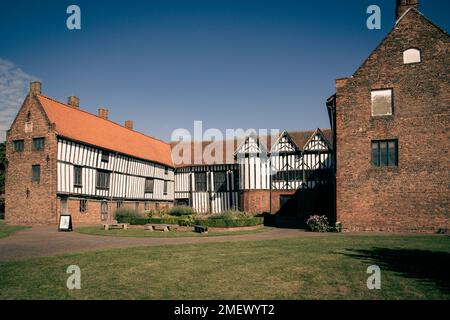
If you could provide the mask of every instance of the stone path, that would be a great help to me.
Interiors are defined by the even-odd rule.
[[[32,228],[18,231],[7,237],[0,239],[0,261],[15,261],[38,257],[58,255],[59,254],[97,250],[102,249],[144,246],[209,243],[216,242],[265,240],[278,239],[301,236],[306,234],[304,231],[295,229],[275,229],[265,232],[252,234],[225,236],[218,236],[203,238],[190,237],[188,238],[138,238],[88,235],[71,232],[58,232],[56,226],[36,226]]]

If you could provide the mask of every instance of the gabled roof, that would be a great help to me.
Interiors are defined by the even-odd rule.
[[[190,150],[190,159],[189,163],[179,164],[175,163],[175,167],[183,167],[199,165],[218,164],[231,164],[235,163],[235,152],[241,144],[245,141],[247,137],[240,137],[233,140],[203,141],[193,141],[171,142],[171,145],[173,152],[179,152],[180,150]],[[287,133],[292,141],[302,150],[313,134],[317,133],[317,130],[310,130],[306,131],[292,131]],[[216,163],[211,163],[202,158],[202,153],[208,147],[223,147],[223,152]],[[267,136],[263,135],[261,136],[256,136],[262,148],[265,149],[270,150],[281,135],[277,135]],[[332,135],[330,129],[320,130],[327,142],[332,145]],[[200,159],[199,163],[194,162],[195,159]],[[176,159],[177,155],[174,154],[173,158]],[[230,148],[225,147],[228,144]]]
[[[401,28],[402,23],[401,22],[407,18],[414,14],[425,23],[427,23],[433,27],[444,35],[448,37],[450,35],[446,31],[435,24],[425,16],[417,9],[412,7],[405,11],[405,12],[396,22],[394,26],[384,38],[357,69],[352,76],[353,77],[357,75],[363,68],[368,62],[374,54],[376,54],[383,45],[389,40],[391,35],[399,28]]]
[[[124,127],[112,121],[104,119],[95,115],[77,108],[72,107],[42,95],[38,94],[37,98],[44,110],[51,123],[54,123],[56,132],[60,136],[73,140],[106,149],[115,152],[173,167],[170,144]]]

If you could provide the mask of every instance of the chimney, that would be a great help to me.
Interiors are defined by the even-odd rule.
[[[108,109],[102,107],[98,109],[98,116],[106,120],[108,119]]]
[[[131,120],[126,120],[125,123],[125,127],[128,129],[133,130],[133,121]]]
[[[408,9],[413,8],[418,9],[419,7],[419,0],[396,0],[396,20],[398,20]]]
[[[79,108],[79,98],[75,96],[69,96],[68,99],[68,105],[74,108]]]
[[[34,81],[30,83],[30,93],[33,94],[41,94],[41,82],[37,81]]]

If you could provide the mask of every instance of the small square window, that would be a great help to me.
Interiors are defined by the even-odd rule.
[[[107,151],[102,151],[101,157],[101,161],[104,162],[108,162],[109,160],[109,152]]]
[[[372,165],[376,167],[393,167],[398,166],[398,140],[381,140],[379,141],[372,141],[371,150],[372,148]]]
[[[16,140],[14,141],[13,142],[13,150],[16,152],[22,152],[24,149],[24,140]]]
[[[45,138],[33,138],[33,150],[43,150],[45,145]]]
[[[393,104],[392,95],[393,89],[384,89],[382,90],[372,90],[371,95],[371,106],[372,116],[392,115]]]

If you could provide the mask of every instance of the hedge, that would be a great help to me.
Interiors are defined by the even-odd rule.
[[[212,219],[198,219],[194,220],[194,224],[199,225],[210,227],[226,228],[233,227],[249,227],[264,224],[264,217],[248,217],[250,218],[236,219],[220,219],[216,218]]]
[[[187,218],[179,217],[155,218],[135,217],[134,217],[123,217],[121,216],[116,218],[119,223],[127,223],[133,225],[157,224],[168,224],[189,225],[191,221]]]

